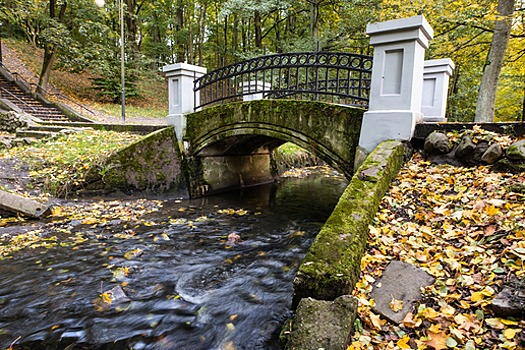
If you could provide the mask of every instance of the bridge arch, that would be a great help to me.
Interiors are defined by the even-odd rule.
[[[256,100],[256,101],[232,103],[213,107],[188,115],[184,140],[189,144],[186,154],[194,165],[192,169],[199,169],[199,174],[192,174],[191,179],[199,179],[197,186],[205,185],[205,192],[211,192],[229,188],[240,187],[269,181],[274,178],[271,167],[271,151],[285,142],[292,142],[311,152],[348,177],[353,174],[353,165],[364,109],[318,102],[287,100]]]

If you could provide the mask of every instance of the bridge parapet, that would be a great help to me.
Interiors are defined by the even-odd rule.
[[[358,107],[366,108],[368,104],[372,66],[372,56],[335,52],[300,52],[268,55],[247,60],[217,69],[195,80],[194,93],[199,97],[200,103],[195,109],[207,107],[218,104],[266,98],[271,99],[288,99],[317,101],[341,104]]]

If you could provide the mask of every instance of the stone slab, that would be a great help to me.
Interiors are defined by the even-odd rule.
[[[375,285],[371,295],[375,302],[375,306],[373,310],[398,325],[413,308],[417,301],[421,299],[421,288],[430,285],[434,282],[435,278],[424,271],[410,264],[399,261],[392,261],[386,268],[382,276]],[[391,305],[393,298],[402,302],[402,306],[401,310],[397,311],[392,310]]]
[[[50,206],[33,200],[0,190],[0,209],[6,211],[31,217],[36,218],[40,218],[46,214],[50,211]]]

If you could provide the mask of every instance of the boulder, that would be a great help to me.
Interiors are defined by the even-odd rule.
[[[457,147],[455,151],[455,157],[461,160],[466,160],[470,157],[471,157],[476,147],[472,141],[469,136],[464,135]]]
[[[509,159],[513,160],[524,161],[525,159],[525,140],[521,140],[514,143],[507,149],[506,154]]]
[[[329,350],[346,350],[353,331],[358,301],[353,297],[349,295],[344,295],[332,301],[322,301],[311,298],[304,298],[299,302],[295,317],[286,323],[281,334],[281,340],[286,339],[284,349],[291,350],[316,350],[320,349]]]
[[[502,172],[506,172],[515,174],[519,174],[525,172],[525,161],[523,162],[516,161],[512,161],[507,158],[503,158],[493,164],[491,169],[494,171]]]
[[[424,150],[427,155],[432,154],[445,154],[450,152],[450,143],[448,138],[445,134],[437,132],[433,132],[425,139]]]
[[[493,164],[500,159],[503,155],[503,150],[500,144],[496,143],[494,143],[488,147],[481,157],[482,161],[488,164]]]

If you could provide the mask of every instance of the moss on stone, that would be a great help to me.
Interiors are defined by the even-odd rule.
[[[386,141],[381,144],[371,153],[352,178],[349,185],[341,197],[334,211],[317,236],[302,263],[294,281],[294,306],[303,298],[310,297],[320,300],[333,300],[340,296],[351,293],[359,276],[361,258],[365,249],[368,233],[368,227],[376,213],[380,202],[390,183],[397,173],[403,163],[406,150],[405,145],[398,141]]]
[[[362,117],[364,110],[350,107],[319,102],[288,100],[260,100],[258,101],[232,103],[209,108],[199,112],[188,115],[185,139],[190,142],[189,154],[192,155],[211,145],[230,137],[244,135],[251,135],[255,138],[262,135],[267,137],[291,142],[313,153],[350,178],[353,173],[353,162],[360,132]],[[248,148],[251,140],[248,136],[241,141],[246,143]]]
[[[150,134],[121,150],[108,158],[104,165],[99,170],[105,189],[109,191],[117,189],[126,191],[145,190],[161,192],[176,188],[182,188],[186,186],[186,179],[182,164],[182,159],[173,126],[169,127]]]

